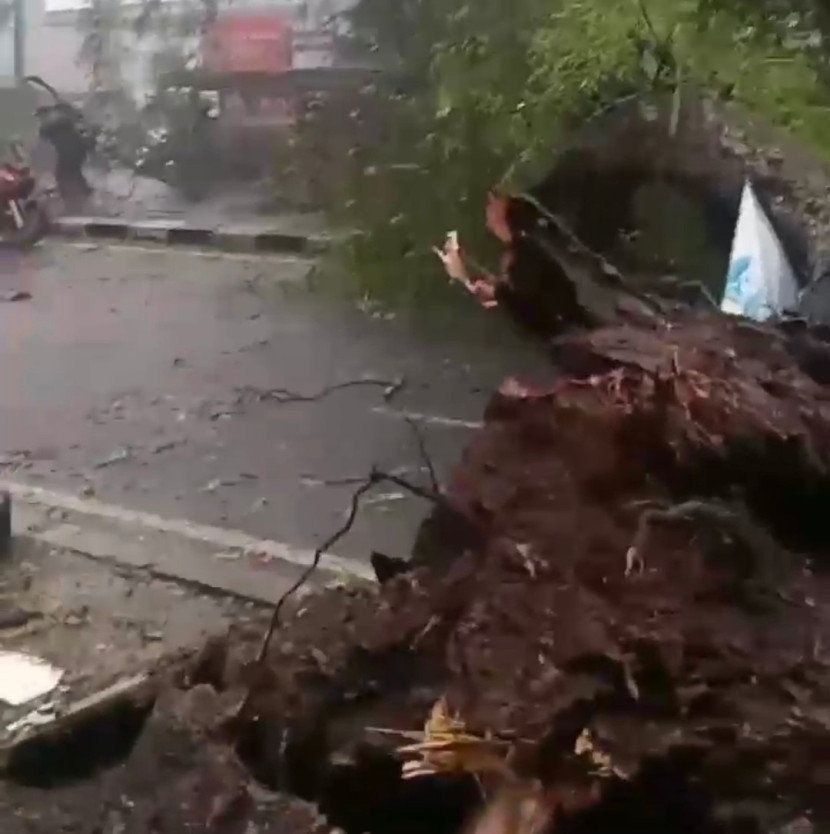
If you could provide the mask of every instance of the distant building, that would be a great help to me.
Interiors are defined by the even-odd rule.
[[[79,61],[84,38],[81,28],[82,10],[89,6],[89,0],[23,0],[26,4],[26,72],[41,76],[65,93],[83,94],[91,88],[90,68]],[[333,27],[327,24],[334,15],[349,8],[355,0],[220,0],[220,8],[232,9],[235,15],[250,12],[285,15],[294,28],[294,66],[305,68],[331,64]],[[139,99],[154,89],[155,64],[162,45],[161,40],[151,35],[138,39],[129,24],[141,8],[141,4],[132,0],[122,0],[117,12],[126,20],[122,30],[118,34],[118,84]],[[0,76],[11,72],[11,67],[4,67],[13,52],[4,46],[11,33],[0,29]],[[182,41],[180,54],[196,46]],[[170,52],[171,43],[169,38],[164,42],[165,51]],[[179,4],[181,0],[162,0],[171,4]]]

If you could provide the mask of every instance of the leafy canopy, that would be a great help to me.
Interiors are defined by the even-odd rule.
[[[384,100],[386,131],[380,146],[361,158],[341,220],[363,231],[351,242],[350,261],[367,291],[409,297],[433,294],[436,271],[429,249],[450,228],[481,247],[481,210],[487,191],[496,183],[529,177],[551,162],[552,150],[567,131],[618,102],[692,82],[716,96],[737,101],[770,122],[784,126],[821,153],[830,154],[830,64],[825,32],[830,32],[830,13],[816,0],[510,0],[361,0],[353,16],[357,34],[374,54],[396,65],[410,81],[409,93]]]

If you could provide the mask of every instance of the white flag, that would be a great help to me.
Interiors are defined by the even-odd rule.
[[[744,186],[730,260],[729,270],[721,308],[724,312],[763,321],[774,315],[795,307],[798,295],[798,287],[791,267],[780,243],[748,180]]]

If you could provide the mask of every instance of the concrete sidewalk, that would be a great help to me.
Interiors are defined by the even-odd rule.
[[[135,175],[128,171],[115,170],[105,174],[88,173],[96,193],[83,213],[59,217],[53,221],[55,232],[69,237],[118,240],[152,241],[165,244],[203,246],[229,251],[316,254],[326,249],[331,242],[322,213],[297,211],[286,206],[280,211],[272,195],[275,185],[267,183],[252,183],[230,186],[198,203],[187,203],[173,188],[159,181]]]

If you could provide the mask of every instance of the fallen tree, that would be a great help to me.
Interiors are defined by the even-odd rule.
[[[830,822],[830,644],[827,509],[830,504],[830,356],[821,332],[799,321],[763,326],[645,296],[629,288],[623,276],[584,246],[532,196],[491,200],[488,225],[505,247],[502,275],[470,276],[455,241],[442,253],[449,269],[490,306],[506,310],[545,344],[554,360],[549,383],[534,389],[508,379],[487,408],[485,428],[468,448],[447,487],[419,490],[435,507],[429,539],[411,565],[388,560],[378,589],[344,588],[298,602],[264,647],[257,633],[209,645],[175,684],[186,691],[189,737],[199,739],[198,749],[167,775],[164,796],[139,803],[117,778],[107,784],[138,807],[128,831],[178,831],[193,825],[212,832],[271,831],[260,787],[315,803],[320,814],[295,817],[298,831],[336,826],[351,834],[452,834],[492,801],[482,826],[497,832],[770,832],[821,829]],[[377,472],[355,492],[354,511],[371,484]],[[166,762],[163,743],[152,753]]]
[[[317,644],[288,653],[276,643],[265,663],[248,666],[246,707],[231,723],[241,753],[262,780],[316,800],[332,822],[351,831],[456,830],[481,801],[472,773],[487,796],[508,784],[526,805],[515,805],[514,829],[528,831],[776,831],[794,824],[821,828],[830,818],[825,786],[830,772],[830,733],[825,511],[830,499],[830,400],[824,387],[830,355],[820,333],[801,322],[764,327],[709,311],[693,311],[632,291],[612,267],[585,247],[533,197],[491,201],[489,227],[506,246],[502,275],[469,277],[454,241],[444,255],[448,268],[491,306],[502,306],[549,345],[559,371],[547,387],[531,389],[508,380],[487,408],[486,427],[466,452],[433,519],[433,540],[451,545],[422,552],[414,567],[389,578],[377,594],[346,594],[333,604],[339,633],[319,632]],[[399,758],[415,757],[403,769],[419,778],[401,779]]]

